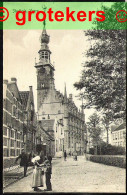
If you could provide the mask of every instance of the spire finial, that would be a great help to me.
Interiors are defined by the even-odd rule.
[[[44,20],[43,23],[43,30],[47,29],[46,28],[45,25],[46,27],[46,20]],[[47,8],[45,5],[42,7],[44,11],[45,13]]]

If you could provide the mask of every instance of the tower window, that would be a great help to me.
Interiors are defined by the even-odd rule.
[[[46,51],[47,52],[43,51],[41,54],[41,58],[46,59],[50,58],[49,57],[49,53]]]
[[[45,58],[48,59],[48,52],[45,52]]]

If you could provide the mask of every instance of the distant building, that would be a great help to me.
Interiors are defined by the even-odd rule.
[[[23,106],[21,102],[21,99],[17,84],[17,82],[16,78],[11,78],[11,82],[8,82],[8,80],[4,80],[3,83],[3,149],[4,167],[8,167],[8,166],[13,164],[15,160],[16,157],[21,153],[21,149],[24,147],[23,136],[23,123],[24,119],[23,114]]]
[[[51,62],[50,58],[51,52],[49,49],[48,45],[49,41],[49,37],[47,34],[45,27],[44,28],[40,38],[41,43],[41,47],[38,53],[39,53],[39,62],[35,64],[35,66],[37,73],[37,104],[38,120],[41,121],[45,120],[50,119],[57,121],[53,124],[60,124],[55,127],[54,126],[53,133],[51,130],[50,134],[54,137],[55,141],[55,151],[57,156],[60,147],[62,151],[65,150],[69,153],[71,152],[72,153],[76,150],[78,154],[83,154],[86,146],[84,140],[84,133],[86,132],[85,119],[85,115],[82,108],[81,112],[76,106],[73,100],[72,94],[70,94],[68,98],[67,96],[66,87],[65,85],[64,95],[55,89],[54,78],[54,73],[55,69]],[[62,130],[62,136],[58,135],[58,130],[57,132],[56,128],[60,131]],[[61,121],[60,123],[58,122]]]
[[[111,143],[112,145],[121,146],[126,148],[126,123],[122,123],[122,124],[114,128],[115,127],[112,127],[111,134],[111,141],[112,139]]]
[[[52,121],[44,121],[47,122],[44,126],[43,124],[43,121],[38,121],[38,126],[36,136],[37,136],[41,138],[39,143],[38,141],[37,144],[41,144],[42,146],[42,151],[45,157],[47,154],[47,156],[50,155],[53,157],[55,156],[55,140],[53,136],[52,136],[50,132],[51,132],[53,128],[52,123]]]

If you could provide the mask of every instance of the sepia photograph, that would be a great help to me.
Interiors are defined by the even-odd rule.
[[[66,30],[47,29],[46,21],[43,21],[41,30],[3,30],[3,193],[55,193],[68,192],[91,193],[126,193],[126,30],[99,30],[95,29],[91,30]],[[117,3],[114,3],[113,8],[117,10]]]

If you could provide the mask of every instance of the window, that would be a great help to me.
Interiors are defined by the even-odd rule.
[[[40,57],[44,58],[44,52],[42,52],[42,56]]]
[[[57,125],[56,127],[56,133],[57,131]]]
[[[62,111],[58,110],[58,114],[62,113],[60,112]]]
[[[17,133],[17,138],[19,141],[20,137],[20,133]]]
[[[9,149],[8,148],[4,148],[3,151],[3,155],[4,157],[8,157],[9,155]]]
[[[20,153],[20,149],[17,149],[16,151],[17,153],[17,157]]]
[[[7,128],[5,127],[3,127],[3,135],[6,135],[7,137]]]
[[[15,149],[11,149],[10,152],[10,156],[15,156]]]
[[[58,140],[56,140],[56,152],[58,152]]]
[[[48,59],[49,58],[49,54],[46,50],[46,52],[43,51],[41,55],[42,58],[44,59]]]
[[[118,140],[119,138],[119,131],[118,133]]]
[[[120,131],[120,139],[124,138],[123,137],[123,133],[124,132]]]
[[[117,132],[115,135],[115,139],[117,140]]]
[[[15,131],[11,130],[11,137],[14,138],[14,132]]]
[[[7,146],[7,138],[3,138],[3,145],[6,146]]]
[[[17,148],[20,148],[20,143],[21,142],[17,141]]]
[[[69,138],[68,146],[70,149],[70,136]]]
[[[48,59],[48,52],[45,52],[45,58]]]
[[[61,129],[61,136],[63,134],[62,127]]]
[[[15,105],[13,105],[12,108],[12,116],[15,116],[16,108],[15,110]]]
[[[11,147],[14,147],[14,140],[11,140]]]

